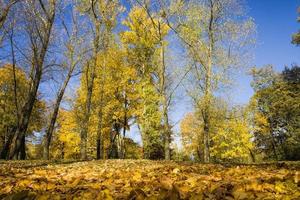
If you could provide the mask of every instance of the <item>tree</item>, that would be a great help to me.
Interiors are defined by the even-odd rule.
[[[10,148],[9,158],[16,158],[16,157],[20,151],[22,138],[25,136],[35,102],[38,90],[42,76],[44,67],[44,63],[50,41],[51,34],[56,12],[56,0],[51,0],[46,4],[42,1],[37,2],[35,1],[28,1],[24,2],[24,13],[27,24],[26,30],[30,41],[32,63],[30,72],[31,80],[30,84],[31,86],[28,92],[26,100],[21,108],[19,124],[14,132],[14,135],[11,147]]]
[[[251,129],[245,111],[241,110],[242,109],[238,109],[229,112],[226,117],[223,121],[219,122],[216,132],[212,137],[213,147],[212,145],[211,151],[212,157],[214,160],[219,162],[244,163],[251,161],[252,152],[253,144],[251,140],[252,136],[251,133]]]
[[[60,105],[63,99],[64,94],[66,90],[70,80],[74,75],[78,75],[78,70],[76,69],[81,63],[84,57],[86,51],[83,44],[82,33],[79,29],[79,25],[77,20],[74,11],[72,9],[71,14],[71,21],[72,25],[69,29],[63,21],[63,25],[64,23],[66,41],[64,43],[64,60],[61,64],[62,70],[66,72],[66,76],[57,93],[55,103],[53,107],[53,110],[50,116],[50,120],[46,130],[45,138],[44,143],[45,141],[44,148],[44,156],[43,154],[44,159],[49,159],[49,150],[56,121],[59,111]]]
[[[211,160],[218,162],[246,162],[250,161],[251,153],[253,148],[253,144],[251,140],[251,129],[248,121],[249,115],[245,109],[237,107],[229,108],[228,104],[222,100],[214,100],[211,106],[211,124],[212,122],[211,131]],[[204,121],[199,120],[198,113],[188,113],[181,122],[181,134],[185,155],[195,160],[202,161],[204,160],[203,150],[204,146],[203,142],[204,138],[203,131]],[[202,147],[198,145],[202,143]]]
[[[119,0],[115,0],[111,1],[110,0],[90,1],[79,1],[78,9],[83,13],[88,16],[92,24],[93,30],[92,49],[92,53],[91,60],[85,65],[86,74],[88,78],[86,79],[87,89],[85,107],[85,116],[82,121],[81,140],[81,159],[86,159],[87,144],[88,130],[88,124],[91,113],[92,99],[93,92],[94,86],[94,82],[96,71],[96,66],[98,62],[97,56],[101,49],[106,49],[108,44],[108,40],[116,21],[116,18],[121,10],[120,11],[120,7]],[[109,36],[105,37],[101,38],[101,36]]]
[[[255,94],[252,98],[252,109],[254,112],[254,123],[255,127],[254,136],[257,151],[265,154],[265,158],[270,159],[283,160],[288,159],[290,160],[297,159],[297,152],[299,152],[298,146],[299,130],[299,119],[300,113],[299,108],[299,67],[295,66],[290,69],[286,68],[281,74],[274,72],[271,66],[267,66],[260,69],[253,69],[252,73],[254,82],[252,84],[255,90]]]
[[[199,144],[203,144],[203,138],[200,130],[201,124],[199,120],[196,117],[195,113],[190,113],[186,114],[182,121],[181,120],[180,127],[181,139],[183,146],[185,156],[191,158],[191,157],[196,160],[203,161],[203,146],[199,146]]]
[[[211,107],[215,92],[219,89],[221,85],[228,82],[230,75],[237,66],[241,66],[241,56],[246,57],[247,48],[253,41],[254,24],[252,19],[244,15],[243,7],[240,2],[233,0],[205,0],[201,1],[191,1],[182,7],[184,12],[184,17],[180,22],[181,26],[177,29],[180,37],[186,46],[191,60],[192,71],[191,76],[193,81],[192,88],[189,92],[193,99],[194,103],[201,114],[200,116],[203,121],[203,126],[204,158],[204,162],[209,162],[210,158],[210,147],[211,141],[210,137],[211,127]]]
[[[150,18],[147,13],[143,8],[133,7],[128,16],[128,19],[122,23],[130,29],[121,34],[121,39],[127,50],[129,64],[135,67],[138,77],[136,87],[140,95],[139,106],[136,114],[138,123],[142,136],[144,152],[144,158],[154,158],[163,152],[163,148],[161,142],[162,136],[159,130],[161,127],[161,116],[159,107],[160,105],[160,95],[156,88],[156,77],[160,76],[158,67],[155,62],[157,53],[161,51],[156,46],[161,44],[161,40],[168,32],[167,26],[162,25],[161,30],[161,38],[157,36],[157,30],[154,26],[160,24],[159,19]]]
[[[76,114],[75,114],[74,110],[63,110],[61,109],[58,116],[57,122],[57,126],[58,126],[54,133],[54,141],[51,145],[51,154],[53,158],[58,159],[76,159],[80,158],[80,137],[78,128],[76,120],[77,120]]]
[[[29,84],[30,80],[26,76],[25,72],[19,68],[13,69],[12,65],[8,64],[0,68],[0,108],[1,123],[0,128],[1,142],[0,147],[1,145],[1,159],[8,159],[8,153],[13,137],[12,133],[17,127],[18,122],[19,124],[20,117],[18,108],[22,106],[26,100],[26,95],[29,89]],[[44,125],[45,121],[45,117],[44,113],[46,109],[45,102],[39,99],[37,99],[32,112],[32,116],[29,123],[29,126],[24,136],[21,141],[21,150],[19,156],[20,159],[25,159],[26,155],[25,148],[25,137],[31,135],[35,131],[41,131]],[[14,74],[15,72],[16,82],[14,80]]]

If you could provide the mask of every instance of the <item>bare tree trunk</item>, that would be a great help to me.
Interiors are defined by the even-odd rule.
[[[110,138],[110,146],[109,151],[108,158],[119,158],[118,155],[118,148],[116,142],[117,139],[120,133],[119,134],[120,129],[119,124],[115,121],[113,124],[113,131],[111,131]]]
[[[204,128],[203,126],[204,140],[204,162],[209,164],[210,160],[210,115],[211,109],[210,111],[212,95],[211,90],[212,84],[211,86],[212,76],[212,67],[213,65],[212,56],[214,45],[214,35],[213,31],[214,14],[213,9],[214,5],[213,1],[210,1],[210,15],[208,31],[209,42],[208,51],[208,60],[206,68],[205,80],[205,84],[204,99],[205,103],[204,107],[203,116]]]
[[[70,69],[66,78],[57,96],[56,103],[55,103],[53,112],[51,116],[51,119],[48,126],[46,133],[45,143],[44,150],[44,156],[43,154],[44,159],[49,160],[49,153],[51,141],[53,133],[55,126],[56,121],[59,111],[60,105],[64,95],[66,89],[73,72],[75,66],[71,66],[71,69]]]
[[[103,98],[103,90],[101,96],[100,102],[101,101],[98,115],[98,119],[97,136],[97,144],[96,144],[97,146],[96,159],[102,159],[103,157],[103,153],[105,153],[101,150],[103,149],[102,147],[103,143],[102,138],[102,130],[103,126],[102,128],[103,120],[103,104],[102,106]]]
[[[170,148],[171,138],[171,133],[168,116],[168,103],[166,91],[166,73],[165,60],[165,56],[164,47],[162,41],[162,37],[161,40],[161,60],[160,79],[160,90],[161,96],[163,116],[163,134],[162,134],[164,138],[164,148],[165,160],[170,160],[171,158]],[[159,27],[159,34],[160,32],[160,25]]]
[[[128,107],[127,97],[125,93],[124,100],[124,113],[123,128],[123,135],[121,143],[121,158],[124,159],[125,159],[126,155],[126,146],[125,141],[126,129],[128,125],[127,112],[127,105]]]
[[[25,135],[22,137],[20,150],[19,155],[20,156],[19,159],[21,160],[25,160],[26,158],[26,136]]]
[[[0,159],[8,159],[9,152],[10,146],[12,143],[14,134],[13,136],[14,131],[15,133],[16,128],[13,128],[13,130],[7,130],[6,137],[4,141],[3,147],[0,154]]]
[[[47,11],[42,1],[40,1],[40,6],[43,11],[44,12],[47,24],[43,27],[43,31],[38,29],[42,27],[34,27],[33,30],[38,32],[43,35],[39,36],[41,44],[37,44],[37,40],[34,40],[34,33],[30,36],[31,40],[33,55],[33,64],[34,74],[30,89],[25,103],[20,114],[20,121],[16,131],[14,135],[12,144],[10,148],[9,159],[16,158],[21,149],[22,141],[26,134],[31,115],[36,98],[39,86],[43,71],[43,67],[45,58],[47,52],[51,34],[52,28],[54,22],[55,14],[56,1],[51,1],[51,8]],[[35,19],[29,19],[32,20],[37,20]]]
[[[101,23],[102,22],[98,21],[96,15],[94,19],[95,27],[95,33],[93,53],[93,59],[92,66],[87,65],[87,88],[86,105],[85,117],[83,122],[83,126],[80,135],[81,139],[80,148],[81,155],[81,159],[84,160],[87,158],[87,145],[88,125],[91,112],[92,96],[92,95],[94,87],[95,71],[95,70],[97,63],[97,55],[99,50],[100,34],[100,29]],[[91,68],[91,72],[90,76],[88,73],[90,67]]]

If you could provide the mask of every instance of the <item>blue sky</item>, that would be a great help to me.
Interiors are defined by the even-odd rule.
[[[300,0],[248,0],[249,15],[254,18],[257,28],[257,43],[254,52],[254,58],[251,62],[253,66],[261,67],[267,64],[272,64],[277,71],[281,71],[285,65],[289,66],[294,63],[300,64],[300,47],[291,44],[291,35],[300,29],[300,23],[298,24],[296,20],[297,18],[297,8],[300,4]],[[253,91],[250,85],[251,77],[244,74],[238,78],[238,95],[233,95],[233,98],[236,103],[247,103],[249,99],[252,95]]]

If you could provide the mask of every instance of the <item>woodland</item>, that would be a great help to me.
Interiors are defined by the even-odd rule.
[[[20,0],[0,0],[0,199],[300,199],[300,66],[294,64],[278,71],[271,65],[251,67],[252,55],[256,45],[257,30],[255,20],[247,14],[247,2],[241,0]],[[227,96],[241,72],[252,76],[251,85],[254,93],[247,104],[234,104]],[[181,110],[183,97],[192,109],[177,122],[174,113]],[[300,45],[300,32],[290,36],[290,42],[296,46]]]

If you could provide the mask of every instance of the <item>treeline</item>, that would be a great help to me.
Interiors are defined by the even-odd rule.
[[[156,0],[151,1],[87,0],[74,1],[54,0],[16,0],[14,1],[1,1],[0,28],[0,105],[0,135],[1,159],[96,159],[119,158],[174,159],[196,159],[204,162],[219,161],[245,162],[250,160],[267,159],[296,159],[299,132],[294,121],[299,119],[298,109],[290,109],[289,105],[297,106],[299,97],[298,82],[291,85],[286,76],[299,77],[298,68],[287,69],[270,82],[263,69],[253,70],[253,86],[256,92],[248,107],[233,107],[222,98],[222,91],[228,87],[239,68],[246,68],[255,39],[255,25],[252,18],[248,17],[243,4],[237,0],[166,1]],[[180,150],[173,146],[174,130],[175,123],[171,121],[171,108],[176,109],[176,96],[188,95],[192,100],[195,112],[186,116],[181,123],[181,134],[184,148]],[[138,127],[142,142],[142,147],[126,136],[133,125]],[[281,85],[285,92],[276,97],[278,90],[277,85]],[[276,108],[278,101],[284,101],[285,107]]]
[[[300,67],[295,65],[290,68],[286,67],[281,73],[276,73],[270,64],[261,68],[253,68],[251,72],[253,79],[251,84],[255,92],[248,105],[243,107],[229,107],[227,103],[218,99],[214,100],[213,111],[211,117],[212,127],[210,143],[211,150],[210,154],[213,161],[218,162],[253,162],[287,160],[299,160],[300,146],[300,122]],[[200,131],[204,125],[198,116],[201,114],[197,110],[193,113],[188,113],[181,122],[181,132],[184,149],[178,158],[184,160],[188,160],[192,154],[195,160],[203,161],[203,133]]]

